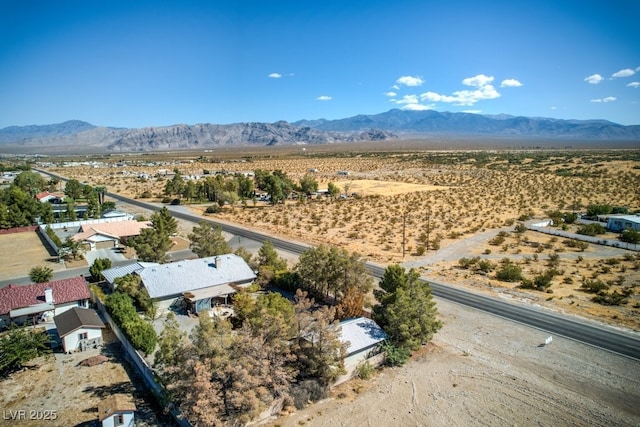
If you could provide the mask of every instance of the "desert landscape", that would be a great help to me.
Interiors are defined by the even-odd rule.
[[[161,154],[114,156],[94,159],[105,163],[48,168],[53,172],[94,185],[104,185],[110,191],[132,197],[152,195],[147,201],[161,202],[166,178],[157,171],[177,170],[184,176],[204,176],[202,172],[247,173],[258,169],[285,171],[295,182],[311,173],[323,190],[330,181],[340,188],[345,199],[291,200],[277,206],[256,200],[225,207],[219,214],[205,214],[211,218],[235,223],[313,244],[335,245],[358,253],[365,259],[383,264],[397,263],[416,268],[426,277],[493,294],[507,294],[562,311],[640,330],[640,298],[634,290],[640,283],[640,256],[632,251],[592,244],[580,247],[574,240],[530,231],[514,232],[515,225],[523,221],[546,218],[549,211],[581,212],[591,203],[627,207],[631,212],[640,208],[640,153],[633,150],[547,150],[421,151],[411,144],[396,152],[385,152],[379,145],[368,151],[348,145],[330,152],[302,152],[297,148],[281,148],[275,153],[257,152],[195,153],[174,154],[170,159]],[[549,287],[543,292],[518,288],[519,282],[497,281],[494,271],[507,260],[518,265],[529,280],[552,267],[556,273]],[[633,291],[626,304],[605,306],[591,301],[593,295],[580,289],[585,280],[600,280],[611,285],[611,291]],[[193,212],[204,215],[209,203],[188,205]],[[474,268],[479,259],[485,262],[485,271]],[[464,258],[472,259],[472,265],[464,265]],[[567,226],[567,232],[575,232],[576,226]],[[347,171],[349,176],[337,175],[337,171]],[[616,239],[615,234],[601,236]]]

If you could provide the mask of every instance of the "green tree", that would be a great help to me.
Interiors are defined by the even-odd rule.
[[[192,232],[188,235],[191,250],[200,258],[231,253],[232,249],[225,240],[220,226],[214,226],[210,223],[202,220],[198,225],[193,227]]]
[[[39,173],[30,171],[24,171],[17,175],[14,180],[13,184],[25,192],[31,197],[33,197],[37,194],[45,189],[47,185],[43,177]]]
[[[599,215],[606,215],[612,213],[613,208],[611,205],[605,204],[592,204],[587,207],[587,216],[591,217],[595,217]]]
[[[139,235],[129,240],[130,244],[136,251],[138,259],[147,262],[164,262],[166,258],[166,254],[172,246],[172,242],[167,235],[153,228],[143,228]]]
[[[27,362],[37,357],[51,353],[49,346],[49,338],[46,332],[42,330],[21,327],[19,328],[13,328],[7,333],[0,337],[0,375],[4,375],[20,368]]]
[[[90,267],[89,271],[91,275],[95,280],[100,281],[104,280],[104,277],[102,273],[105,270],[111,268],[112,264],[110,259],[106,258],[97,258]]]
[[[329,182],[328,185],[328,190],[329,196],[333,199],[334,199],[339,195],[341,190],[340,189],[335,183],[331,182]]]
[[[389,342],[398,348],[413,351],[417,350],[422,344],[430,341],[435,333],[442,327],[442,323],[437,319],[437,311],[428,282],[419,279],[419,274],[413,269],[407,271],[399,265],[390,265],[385,271],[378,290],[374,291],[374,295],[379,303],[373,308],[373,317],[387,333]]]
[[[258,252],[258,262],[259,266],[264,267],[268,267],[275,271],[281,271],[287,269],[287,261],[279,256],[272,243],[269,239],[263,242],[263,243]]]
[[[171,215],[170,211],[165,207],[153,213],[150,219],[152,223],[153,228],[162,234],[168,237],[176,233],[178,228],[177,222],[175,218]]]
[[[312,175],[306,174],[299,180],[299,185],[301,192],[308,195],[309,194],[314,193],[318,191],[318,182]]]
[[[51,268],[44,266],[36,266],[31,268],[29,272],[29,276],[32,281],[36,283],[43,283],[48,282],[52,279],[53,275],[53,271]]]
[[[164,191],[165,194],[170,196],[173,195],[182,195],[184,190],[185,182],[180,173],[176,168],[174,171],[175,173],[171,180],[167,181]]]
[[[302,281],[302,287],[314,297],[323,300],[329,297],[333,297],[335,303],[339,303],[349,288],[353,288],[364,295],[372,289],[373,280],[367,271],[363,262],[357,253],[351,253],[343,249],[321,245],[315,248],[311,248],[301,254],[296,269]]]
[[[72,255],[73,259],[75,260],[82,256],[84,252],[84,248],[82,242],[75,240],[70,236],[68,236],[62,246],[63,250]]]
[[[75,200],[82,196],[83,185],[76,179],[69,179],[65,186],[64,193],[69,197]]]

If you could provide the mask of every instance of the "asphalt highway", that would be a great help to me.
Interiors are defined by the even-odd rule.
[[[463,290],[448,284],[429,281],[434,296],[480,310],[513,321],[539,329],[553,335],[558,335],[634,359],[640,360],[640,335],[584,320],[584,321],[528,306],[515,304]],[[245,238],[261,242],[269,239],[275,248],[293,253],[300,254],[311,247],[302,243],[285,240],[226,223],[216,221],[181,211],[172,209],[173,217],[193,222],[207,221],[221,227],[223,231]],[[122,196],[114,193],[107,193],[110,198],[151,210],[159,210],[158,206]],[[375,278],[381,278],[386,267],[373,263],[366,263],[367,267]],[[65,180],[62,176],[55,175],[44,171],[39,172]]]

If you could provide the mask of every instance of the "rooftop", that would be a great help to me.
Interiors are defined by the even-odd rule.
[[[136,410],[136,407],[131,396],[119,394],[108,396],[98,403],[98,417],[100,422],[109,417],[115,414],[125,412],[131,412]]]
[[[371,319],[360,317],[341,321],[340,323],[341,331],[340,341],[345,342],[350,342],[346,353],[349,355],[378,344],[386,339],[386,334],[376,322]]]
[[[102,271],[104,278],[110,283],[114,283],[115,279],[126,276],[128,274],[141,272],[144,268],[154,267],[159,265],[158,263],[142,262],[136,262],[134,263],[110,268]]]
[[[125,221],[121,221],[104,223],[83,225],[79,233],[72,237],[74,240],[79,241],[87,239],[97,234],[118,238],[130,236],[135,236],[139,235],[142,229],[151,227],[151,222],[149,221],[140,222],[133,220],[129,220]]]
[[[142,280],[151,298],[161,298],[173,295],[177,295],[203,288],[220,285],[240,284],[252,281],[257,277],[242,257],[233,254],[226,254],[217,256],[192,260],[187,260],[164,264],[144,269],[138,273]]]
[[[52,289],[53,300],[55,305],[88,299],[91,297],[84,277],[77,277],[49,282],[26,285],[10,285],[0,289],[0,315],[8,314],[12,310],[46,303],[45,302],[45,289],[48,288]]]
[[[63,337],[76,330],[83,327],[100,328],[105,328],[104,324],[95,310],[76,307],[74,307],[54,317],[54,319],[59,336]]]

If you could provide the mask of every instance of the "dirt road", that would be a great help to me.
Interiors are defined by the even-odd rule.
[[[411,362],[401,368],[387,369],[373,380],[348,384],[334,391],[331,398],[292,415],[273,421],[271,425],[292,426],[459,426],[482,425],[501,426],[530,425],[553,426],[567,425],[602,426],[621,425],[640,426],[640,387],[639,362],[559,337],[553,337],[553,342],[547,346],[541,345],[549,335],[541,331],[438,299],[438,306],[445,325],[430,345]]]

